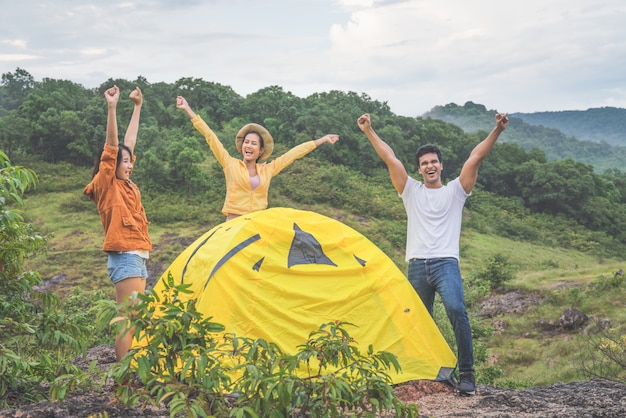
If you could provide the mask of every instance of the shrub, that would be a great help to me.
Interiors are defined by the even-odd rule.
[[[487,281],[490,285],[490,289],[494,289],[501,288],[507,282],[513,279],[515,276],[514,272],[515,268],[509,262],[508,258],[502,254],[498,253],[489,259],[483,269],[476,274],[476,278]]]
[[[94,321],[98,304],[100,300],[109,299],[107,292],[101,289],[90,291],[85,291],[79,287],[73,287],[68,295],[63,299],[63,310],[67,316],[71,318],[73,323],[80,326],[86,331],[85,344],[88,348],[98,346],[104,344],[110,344],[114,337],[111,327],[104,329],[98,329]]]
[[[464,287],[465,301],[468,311],[474,311],[479,309],[480,302],[481,302],[490,295],[491,284],[485,280],[482,272],[470,272],[467,279],[464,280]]]
[[[137,345],[119,362],[112,366],[108,373],[118,384],[116,396],[129,407],[142,403],[167,404],[172,416],[185,413],[189,416],[273,417],[292,416],[297,413],[306,416],[342,417],[347,413],[372,414],[395,410],[396,416],[417,417],[417,406],[406,405],[395,397],[387,370],[401,370],[396,357],[389,352],[375,352],[371,345],[366,353],[361,353],[346,330],[351,324],[337,322],[322,324],[318,330],[312,332],[294,355],[285,353],[276,345],[262,339],[252,339],[225,333],[223,325],[212,322],[197,311],[194,298],[183,302],[183,295],[189,292],[187,285],[174,285],[174,279],[170,274],[162,292],[158,294],[152,290],[121,307],[121,313],[112,301],[103,301],[98,323],[105,326],[112,321],[120,330],[133,328]]]
[[[27,189],[34,186],[36,181],[35,173],[23,167],[12,166],[6,155],[0,150],[0,328],[2,332],[2,340],[0,344],[0,403],[7,405],[6,395],[8,391],[16,391],[28,402],[46,397],[39,382],[52,380],[60,373],[73,373],[78,370],[67,364],[67,359],[84,352],[86,329],[73,321],[72,317],[63,311],[59,298],[51,292],[39,289],[42,282],[38,272],[24,270],[24,259],[45,250],[46,238],[34,232],[32,226],[24,222],[21,215],[9,205],[21,205],[23,195]]]
[[[604,275],[602,275],[594,281],[594,285],[601,290],[608,290],[620,287],[626,280],[626,275],[623,270],[618,270],[617,272],[613,273],[613,275],[608,277]]]
[[[587,333],[584,337],[580,349],[580,369],[587,378],[598,378],[610,380],[623,383],[626,383],[626,334],[617,330],[605,329],[599,323],[596,328],[600,331]]]
[[[487,366],[480,368],[478,375],[479,379],[478,379],[481,383],[489,385],[494,385],[497,379],[502,377],[504,375],[504,371],[501,368],[493,366]]]

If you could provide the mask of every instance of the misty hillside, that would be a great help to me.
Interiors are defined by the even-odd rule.
[[[626,109],[622,108],[608,107],[601,108],[593,108],[583,111],[565,111],[545,112],[523,113],[512,113],[510,116],[522,119],[526,123],[534,125],[540,125],[549,128],[557,129],[566,135],[575,137],[580,140],[586,141],[603,142],[613,145],[626,146]]]
[[[576,118],[575,112],[547,112],[526,114],[520,113],[510,114],[510,123],[505,134],[501,137],[500,142],[509,142],[517,144],[528,151],[534,148],[542,150],[548,160],[561,160],[569,158],[593,166],[595,172],[601,173],[611,169],[624,170],[626,158],[626,109],[600,108],[577,113],[581,116]],[[495,110],[489,110],[483,105],[467,101],[463,106],[452,103],[442,106],[437,106],[425,113],[422,117],[441,120],[458,126],[467,133],[488,132],[493,128]],[[584,140],[555,127],[559,125],[567,126],[567,119],[576,120],[569,129],[582,133],[593,139]],[[613,144],[604,139],[612,138]],[[617,140],[621,135],[621,141]]]

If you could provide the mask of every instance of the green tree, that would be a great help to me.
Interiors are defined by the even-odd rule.
[[[304,101],[304,107],[295,120],[295,131],[304,133],[304,137],[308,139],[317,138],[329,133],[336,133],[340,135],[340,141],[331,147],[323,147],[316,152],[316,156],[332,163],[344,165],[356,170],[366,173],[370,171],[372,162],[380,163],[380,159],[375,154],[357,127],[357,118],[364,113],[371,113],[378,118],[385,118],[392,114],[386,104],[371,100],[366,94],[359,95],[353,92],[346,93],[334,90],[326,93],[318,93],[308,96]]]
[[[203,182],[203,173],[198,165],[204,161],[204,156],[200,150],[198,142],[194,138],[186,137],[178,141],[170,143],[168,150],[168,155],[170,179],[178,190],[185,190],[190,196],[200,187]]]
[[[145,100],[142,107],[142,116],[141,118],[143,126],[151,126],[167,129],[175,126],[176,116],[179,116],[180,111],[174,109],[176,95],[175,86],[167,83],[160,82],[146,85],[141,89],[146,100]]]
[[[505,196],[517,196],[520,192],[515,181],[515,172],[514,168],[523,164],[531,159],[530,155],[522,148],[518,144],[504,142],[496,144],[487,158],[482,163],[480,169],[479,182],[485,190],[494,193]]]
[[[135,166],[133,175],[137,184],[141,185],[142,189],[150,190],[157,193],[166,192],[171,187],[173,183],[168,175],[166,165],[161,157],[160,159],[153,150],[147,150],[142,156],[140,163]]]
[[[8,110],[15,110],[20,106],[26,96],[33,88],[35,84],[34,78],[25,70],[18,67],[14,73],[3,73],[2,76],[0,90],[0,108],[4,108]]]
[[[622,172],[616,169],[606,170],[604,177],[605,180],[611,182],[612,186],[609,187],[614,190],[615,196],[620,203],[626,203],[626,172]]]
[[[19,115],[31,122],[32,129],[30,137],[30,152],[46,161],[54,162],[59,161],[72,161],[77,157],[76,153],[79,149],[68,151],[67,146],[69,142],[74,141],[84,142],[92,139],[92,127],[84,121],[83,110],[89,104],[94,92],[87,90],[80,85],[69,81],[48,79],[44,79],[44,81],[36,84],[32,91],[28,94],[19,110]],[[88,156],[80,155],[84,158]]]
[[[579,215],[583,206],[588,199],[596,195],[596,184],[593,173],[593,167],[570,159],[543,164],[532,161],[526,163],[518,167],[516,179],[521,191],[521,195],[527,206],[536,211],[556,215],[560,214],[575,218]]]
[[[266,126],[277,140],[291,146],[295,136],[294,123],[302,108],[302,100],[289,92],[285,92],[280,86],[271,86],[257,91],[247,96],[241,107],[241,117],[249,122],[253,122],[268,125],[268,121],[274,126]]]
[[[174,90],[177,95],[183,95],[188,101],[196,112],[206,116],[205,121],[211,126],[218,128],[224,123],[229,121],[234,117],[240,115],[240,109],[243,99],[229,87],[195,78],[182,78],[174,83]],[[179,111],[177,111],[181,119],[189,120]],[[176,97],[174,95],[171,99],[171,105],[174,106]]]
[[[29,121],[20,117],[16,111],[12,110],[0,118],[0,147],[7,155],[10,158],[19,153],[26,151],[25,145],[28,144],[28,139],[31,133],[31,125]]]

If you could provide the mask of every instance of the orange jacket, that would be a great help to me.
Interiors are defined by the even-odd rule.
[[[99,171],[84,189],[84,194],[96,202],[105,234],[103,251],[126,251],[141,250],[152,251],[152,245],[148,231],[148,222],[138,187],[130,181],[121,180],[116,177],[116,168],[118,147],[105,145],[100,162]],[[133,154],[133,163],[136,158]]]

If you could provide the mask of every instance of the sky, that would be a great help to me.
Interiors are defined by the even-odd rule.
[[[142,75],[149,83],[172,83],[187,76],[228,86],[243,97],[269,86],[278,86],[299,97],[331,91],[355,92],[388,104],[394,114],[411,117],[420,116],[434,107],[451,103],[461,105],[469,101],[506,113],[575,110],[609,106],[626,108],[626,0],[512,0],[499,2],[484,0],[108,0],[2,0],[0,7],[0,73],[5,74],[20,68],[31,74],[37,82],[45,78],[70,80],[90,89],[116,77],[131,81]]]

